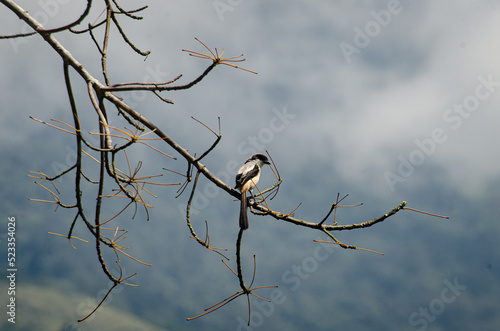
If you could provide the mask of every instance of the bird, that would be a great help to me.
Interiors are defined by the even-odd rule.
[[[249,228],[247,214],[247,192],[251,191],[257,184],[259,180],[261,172],[261,167],[266,164],[270,164],[267,157],[263,154],[258,153],[251,156],[244,164],[239,170],[236,176],[236,185],[234,188],[239,190],[241,193],[241,200],[239,222],[240,227],[243,231]]]

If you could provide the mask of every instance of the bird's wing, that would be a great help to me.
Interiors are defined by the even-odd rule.
[[[240,188],[247,182],[251,179],[255,177],[259,172],[260,171],[259,166],[255,164],[253,168],[251,170],[244,173],[241,173],[237,174],[236,179],[236,187],[239,188]]]

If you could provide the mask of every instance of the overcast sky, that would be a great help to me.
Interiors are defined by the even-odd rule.
[[[500,5],[494,0],[462,1],[300,1],[185,0],[181,1],[154,1],[144,13],[144,21],[122,20],[129,37],[139,49],[153,51],[146,60],[130,50],[114,31],[108,57],[111,83],[134,81],[165,81],[183,73],[182,84],[191,81],[209,65],[210,61],[188,56],[182,49],[207,53],[196,37],[228,57],[244,53],[245,62],[237,65],[256,71],[257,75],[225,66],[218,67],[200,83],[188,91],[162,95],[175,101],[174,105],[163,104],[156,96],[139,93],[121,95],[125,100],[193,153],[200,153],[211,144],[213,136],[191,119],[192,115],[216,129],[221,118],[223,140],[205,164],[216,173],[234,161],[241,163],[256,151],[269,150],[284,177],[290,194],[303,194],[309,190],[351,193],[388,201],[381,211],[385,212],[404,199],[412,198],[415,207],[457,216],[468,209],[467,204],[452,210],[434,210],[440,203],[452,205],[454,196],[472,203],[494,193],[498,196],[500,151],[498,147],[500,115]],[[61,60],[36,36],[25,40],[0,40],[0,137],[4,151],[18,152],[24,146],[45,143],[30,137],[43,134],[61,138],[61,133],[29,120],[29,114],[46,121],[53,118],[70,120],[63,80]],[[17,1],[47,27],[56,27],[77,18],[85,6],[85,1],[35,1]],[[89,37],[59,34],[55,36],[100,80],[99,57]],[[0,6],[0,34],[28,31],[16,17]],[[85,24],[95,21],[103,8],[98,2]],[[77,92],[80,101],[85,105],[86,91]],[[136,1],[125,1],[123,8],[134,8]],[[454,230],[463,234],[469,231],[457,224]],[[479,229],[490,227],[484,218]],[[308,177],[309,183],[291,180]],[[19,134],[21,128],[28,128],[27,134]],[[75,87],[80,84],[74,74]]]

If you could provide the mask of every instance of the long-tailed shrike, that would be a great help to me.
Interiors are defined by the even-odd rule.
[[[259,180],[261,172],[261,167],[266,164],[270,164],[267,157],[262,154],[255,154],[251,156],[239,170],[236,176],[236,184],[235,189],[238,189],[241,193],[241,201],[239,223],[242,230],[248,229],[249,225],[247,215],[247,198],[246,193],[254,188]]]

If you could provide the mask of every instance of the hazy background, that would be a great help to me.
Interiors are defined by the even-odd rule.
[[[156,187],[149,223],[141,209],[133,221],[131,210],[114,224],[130,230],[124,243],[130,254],[154,265],[149,268],[122,257],[125,274],[138,273],[130,282],[141,286],[118,288],[89,322],[75,323],[91,310],[110,286],[97,261],[94,244],[75,241],[76,251],[63,239],[47,232],[66,233],[75,213],[27,199],[51,197],[28,176],[30,170],[54,175],[72,160],[75,138],[29,119],[71,121],[60,57],[37,36],[22,40],[0,40],[0,120],[1,218],[17,217],[17,328],[48,330],[142,329],[175,330],[497,330],[500,324],[499,181],[500,27],[500,9],[496,1],[457,2],[453,1],[182,1],[153,1],[141,21],[120,20],[135,46],[153,52],[146,60],[131,51],[113,28],[108,57],[111,83],[131,81],[165,81],[183,73],[182,84],[193,80],[211,63],[191,57],[180,49],[205,52],[194,36],[228,56],[244,54],[243,67],[257,71],[256,75],[221,65],[191,90],[161,94],[176,103],[168,106],[153,95],[126,93],[119,95],[188,150],[199,155],[212,144],[214,136],[190,118],[194,116],[216,130],[220,116],[223,139],[212,154],[203,161],[212,172],[234,179],[227,165],[244,162],[252,152],[269,150],[284,180],[279,196],[271,202],[271,209],[289,212],[302,202],[295,216],[311,221],[322,220],[338,192],[349,195],[344,204],[365,203],[362,207],[338,210],[338,224],[359,223],[385,214],[404,200],[411,207],[450,216],[451,221],[404,211],[369,229],[334,233],[341,242],[380,251],[386,255],[318,246],[312,239],[329,239],[318,232],[252,215],[244,240],[246,276],[250,282],[253,254],[257,256],[256,286],[278,285],[281,296],[270,306],[252,297],[252,328],[243,328],[248,315],[246,298],[240,298],[216,312],[195,321],[185,321],[238,290],[237,280],[216,255],[190,239],[182,210],[188,194],[174,200],[177,187]],[[207,206],[200,204],[192,223],[202,238],[208,219],[212,246],[225,248],[234,267],[238,204],[224,193],[209,197]],[[84,1],[18,1],[47,27],[56,27],[78,18],[85,5]],[[96,78],[102,79],[99,56],[89,36],[62,34],[55,36]],[[141,174],[165,174],[160,182],[178,182],[183,180],[161,168],[185,171],[185,164],[138,147],[131,159],[145,162]],[[96,131],[94,115],[79,77],[72,75],[80,110],[89,131]],[[29,31],[16,16],[0,5],[0,35]],[[72,203],[72,181],[69,177],[56,183]],[[85,25],[96,20],[104,6],[97,2]],[[266,168],[259,187],[273,184],[273,174]],[[0,228],[2,256],[6,256],[6,225]],[[205,181],[200,182],[200,200],[211,190]],[[75,234],[91,240],[80,223]],[[143,5],[128,1],[121,3],[127,9]],[[272,290],[260,290],[257,294],[270,299]],[[2,329],[12,327],[2,312]],[[1,279],[2,294],[6,292],[5,276]],[[122,127],[126,124],[118,120],[110,124]],[[155,144],[169,154],[166,144]]]

